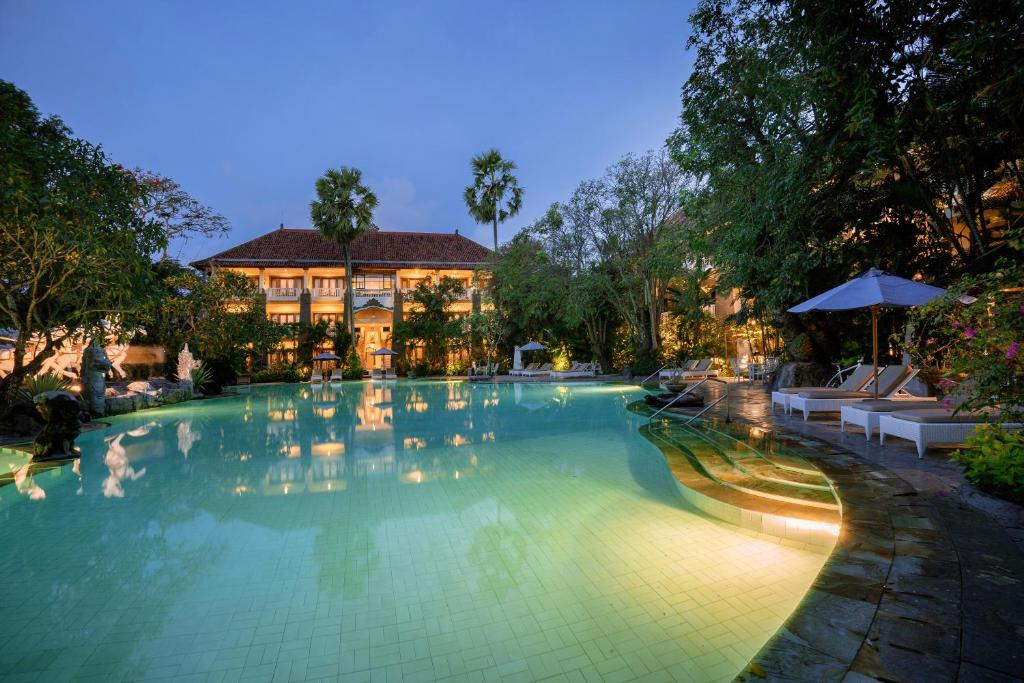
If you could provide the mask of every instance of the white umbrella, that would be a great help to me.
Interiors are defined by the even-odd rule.
[[[812,311],[830,311],[849,310],[870,307],[872,315],[873,362],[876,375],[878,368],[878,312],[881,307],[909,307],[923,305],[946,293],[944,289],[889,274],[874,268],[855,278],[789,309],[790,313],[802,313]],[[878,385],[875,381],[874,388],[875,398],[878,398]]]
[[[519,347],[521,351],[526,351],[543,350],[547,347],[538,342],[531,341]]]

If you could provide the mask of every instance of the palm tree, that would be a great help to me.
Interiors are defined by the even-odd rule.
[[[493,148],[487,152],[475,156],[471,163],[474,180],[473,185],[465,188],[464,197],[471,216],[479,223],[492,223],[494,232],[494,249],[498,249],[498,224],[518,213],[522,205],[523,190],[519,187],[517,179],[512,173],[517,167],[514,162],[503,159],[497,149]]]
[[[311,218],[314,225],[323,235],[339,244],[343,248],[346,281],[344,315],[346,328],[351,336],[354,332],[354,323],[352,291],[352,274],[350,246],[355,239],[373,229],[373,212],[379,202],[376,196],[367,186],[362,184],[362,172],[354,168],[342,167],[338,169],[329,169],[315,184],[317,199],[310,204]]]

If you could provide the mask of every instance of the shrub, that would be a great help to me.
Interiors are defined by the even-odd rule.
[[[251,377],[251,383],[284,382],[294,383],[300,381],[301,377],[300,370],[293,365],[284,363],[277,363],[253,373]]]
[[[431,370],[428,363],[424,361],[421,361],[415,365],[414,370],[417,377],[426,377],[431,374]]]
[[[212,378],[209,368],[205,365],[201,365],[190,370],[190,377],[194,390],[201,391],[203,387],[209,384]]]
[[[954,460],[963,465],[967,479],[983,490],[1019,502],[1024,502],[1024,432],[1009,432],[996,425],[987,424],[979,426],[975,432],[966,439],[966,447],[953,455]]]
[[[552,370],[557,371],[567,371],[572,367],[568,352],[563,346],[555,352],[552,358]]]
[[[448,363],[444,370],[444,374],[448,376],[463,375],[467,374],[468,370],[468,362],[460,360],[456,360]]]
[[[343,377],[346,379],[361,379],[363,375],[363,369],[360,358],[353,348],[349,353],[343,373]]]
[[[36,395],[49,391],[68,391],[71,385],[69,380],[61,376],[51,373],[45,373],[39,375],[27,377],[24,381],[21,396],[24,403],[31,404]]]

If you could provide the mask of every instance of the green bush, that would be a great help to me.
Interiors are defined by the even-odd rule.
[[[199,367],[195,367],[190,370],[190,378],[194,390],[201,391],[203,387],[209,384],[212,378],[209,368],[205,365],[200,365]]]
[[[346,379],[361,379],[363,375],[363,368],[358,355],[353,348],[349,353],[343,373],[343,377]]]
[[[557,371],[568,371],[572,366],[569,355],[566,349],[563,347],[554,352],[552,359],[552,370]]]
[[[469,364],[465,361],[457,360],[448,363],[444,370],[444,374],[448,376],[464,375],[468,373]]]
[[[284,363],[277,363],[253,373],[251,377],[251,383],[285,382],[292,383],[299,382],[301,378],[301,374],[299,369],[293,365]]]
[[[71,385],[69,380],[61,376],[50,373],[45,373],[40,375],[28,377],[24,380],[21,395],[23,403],[31,404],[36,395],[49,391],[68,391]]]
[[[967,479],[985,491],[1018,502],[1024,502],[1024,433],[1005,431],[997,425],[988,424],[979,426],[975,432],[966,439],[966,447],[953,455],[954,460],[963,465]]]

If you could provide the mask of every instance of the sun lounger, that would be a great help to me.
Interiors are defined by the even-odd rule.
[[[389,380],[397,380],[397,376],[396,372],[394,368],[387,368],[385,371],[384,379]]]
[[[776,405],[782,405],[785,413],[791,413],[790,401],[793,396],[805,391],[835,391],[839,392],[860,391],[869,384],[872,379],[874,370],[873,366],[861,364],[837,387],[807,387],[809,386],[783,388],[772,392],[772,410],[774,411]]]
[[[689,360],[671,368],[664,368],[659,371],[659,378],[663,379],[674,377],[683,372],[692,370],[696,368],[698,361],[696,360]]]
[[[555,378],[587,377],[591,377],[596,375],[595,365],[591,363],[573,363],[569,371],[553,371],[549,374]]]
[[[881,416],[879,423],[880,442],[884,447],[886,436],[903,438],[914,442],[920,459],[930,445],[939,443],[946,444],[960,444],[981,425],[997,420],[998,412],[973,412],[965,411],[957,412],[953,407],[902,411]],[[1018,430],[1024,427],[1022,423],[1001,423],[1001,428],[1009,430]]]
[[[323,377],[322,373],[320,369],[313,369],[311,375],[311,380],[310,378],[311,383],[323,382]]]
[[[865,439],[870,440],[874,432],[878,428],[880,417],[900,411],[933,408],[938,406],[937,399],[933,397],[916,397],[903,399],[867,399],[841,407],[841,431],[845,432],[847,423],[862,427],[865,431]]]
[[[701,359],[692,369],[684,370],[673,375],[671,379],[703,379],[709,377],[717,377],[717,371],[711,368],[712,363],[712,359]]]
[[[370,376],[371,380],[384,380],[384,370],[379,368],[373,368],[370,372]]]
[[[342,370],[340,368],[336,368],[332,370],[329,382],[342,382],[343,378]]]
[[[524,370],[519,373],[523,376],[531,377],[547,375],[551,372],[551,363],[546,363],[538,368],[529,370]]]
[[[865,399],[873,398],[873,393],[865,390],[859,391],[840,391],[816,389],[802,392],[790,397],[790,412],[797,410],[802,411],[805,422],[812,412],[840,412],[843,405],[851,405]],[[891,399],[898,395],[911,380],[918,374],[919,370],[907,365],[893,365],[885,368],[874,380],[878,385],[878,397]]]
[[[509,373],[512,376],[522,376],[525,372],[535,370],[540,367],[540,363],[530,363],[524,368],[511,370]]]

